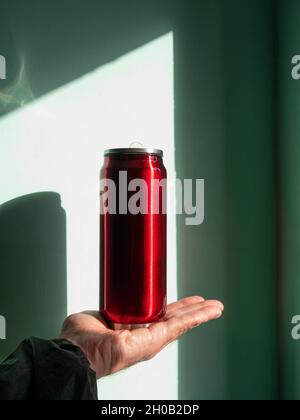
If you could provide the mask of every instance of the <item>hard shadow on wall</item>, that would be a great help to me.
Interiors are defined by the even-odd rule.
[[[0,313],[6,320],[6,340],[0,340],[0,360],[13,350],[22,340],[31,336],[36,336],[47,339],[58,336],[62,322],[66,316],[67,310],[66,246],[66,215],[61,205],[59,194],[51,192],[43,192],[17,198],[0,206]]]

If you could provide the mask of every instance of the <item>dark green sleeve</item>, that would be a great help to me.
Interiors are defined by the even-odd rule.
[[[95,373],[91,370],[88,362],[85,356],[80,349],[69,342],[65,340],[54,340],[48,341],[35,338],[30,338],[22,343],[15,352],[4,361],[0,366],[0,400],[97,400],[97,386]]]

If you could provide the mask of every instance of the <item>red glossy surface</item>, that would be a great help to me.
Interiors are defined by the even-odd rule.
[[[166,303],[166,229],[167,216],[160,211],[160,214],[154,214],[150,211],[145,215],[132,215],[108,214],[100,216],[100,253],[101,313],[110,323],[125,324],[146,324],[159,321],[165,315]],[[119,171],[128,171],[128,183],[135,178],[144,179],[148,185],[148,192],[149,208],[153,208],[155,198],[151,193],[151,179],[161,180],[167,177],[166,170],[163,165],[161,157],[146,155],[113,155],[105,158],[104,166],[101,171],[101,178],[113,179],[118,186]],[[159,197],[162,203],[162,190]],[[134,193],[127,193],[129,198]]]

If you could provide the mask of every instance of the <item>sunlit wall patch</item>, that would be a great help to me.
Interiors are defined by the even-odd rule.
[[[70,313],[99,308],[99,175],[104,150],[114,148],[127,148],[134,141],[139,141],[146,147],[162,149],[165,153],[165,165],[168,169],[168,176],[175,179],[174,108],[174,61],[173,34],[169,33],[121,57],[113,62],[103,66],[43,96],[26,102],[26,106],[20,107],[13,112],[6,112],[0,119],[0,204],[21,196],[43,191],[52,191],[60,194],[67,217],[68,312]],[[149,363],[139,365],[117,375],[101,380],[100,398],[106,400],[113,399],[158,399],[173,400],[178,398],[178,347],[175,343]],[[177,301],[176,214],[168,216],[168,301]],[[30,89],[30,81],[21,70],[18,92],[9,94],[24,99],[26,86]],[[30,57],[24,58],[24,71],[30,68]]]

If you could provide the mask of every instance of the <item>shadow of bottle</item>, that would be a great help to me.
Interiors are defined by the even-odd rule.
[[[66,263],[66,215],[61,203],[59,194],[50,192],[44,192],[25,196],[15,199],[0,206],[0,315],[6,318],[6,340],[0,340],[0,359],[12,351],[24,339],[30,336],[37,336],[43,338],[56,338],[67,312],[67,286]]]

